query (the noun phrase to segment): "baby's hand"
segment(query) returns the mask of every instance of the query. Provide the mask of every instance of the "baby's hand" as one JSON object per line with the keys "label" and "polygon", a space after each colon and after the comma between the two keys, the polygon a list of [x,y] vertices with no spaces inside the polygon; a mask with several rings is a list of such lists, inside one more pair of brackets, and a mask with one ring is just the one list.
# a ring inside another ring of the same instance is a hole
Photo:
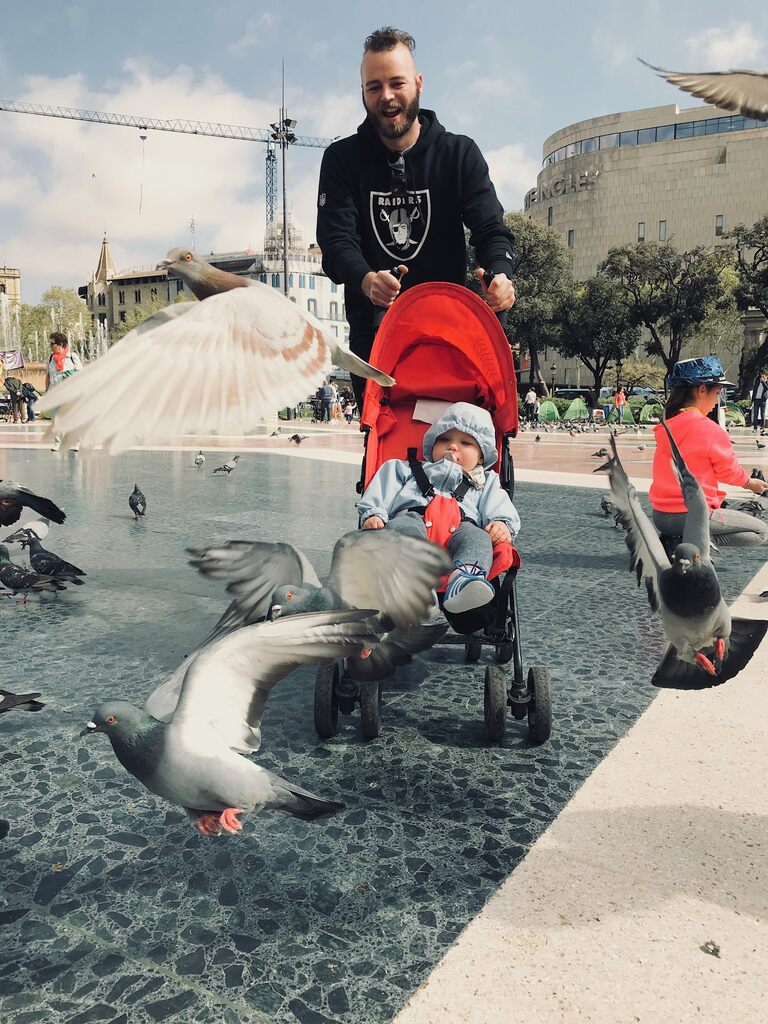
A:
{"label": "baby's hand", "polygon": [[381,529],[385,527],[385,523],[379,516],[373,515],[366,519],[363,524],[363,529]]}
{"label": "baby's hand", "polygon": [[511,533],[507,524],[501,521],[493,521],[486,526],[485,530],[490,536],[492,544],[507,543],[511,543],[512,539]]}

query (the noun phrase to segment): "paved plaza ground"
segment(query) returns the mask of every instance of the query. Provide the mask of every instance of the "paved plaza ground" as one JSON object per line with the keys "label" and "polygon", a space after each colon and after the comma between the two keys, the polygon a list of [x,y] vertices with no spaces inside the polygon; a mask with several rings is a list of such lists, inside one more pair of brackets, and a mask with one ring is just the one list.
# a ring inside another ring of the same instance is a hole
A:
{"label": "paved plaza ground", "polygon": [[[225,593],[186,565],[185,547],[232,539],[287,540],[303,548],[323,576],[336,537],[357,525],[354,505],[361,441],[355,427],[284,424],[281,436],[240,439],[189,438],[155,451],[136,450],[112,459],[100,453],[51,453],[39,426],[0,425],[0,475],[50,496],[67,512],[67,523],[52,529],[45,545],[88,571],[87,583],[55,599],[0,603],[3,689],[42,691],[45,711],[0,715],[0,814],[11,826],[0,846],[4,892],[0,912],[0,1019],[18,1024],[142,1024],[153,1021],[208,1024],[338,1024],[548,1021],[756,1021],[768,997],[766,907],[766,644],[740,678],[712,692],[658,695],[648,682],[662,648],[659,626],[629,571],[623,536],[600,514],[596,451],[608,435],[525,434],[514,443],[523,564],[519,581],[524,662],[550,668],[555,698],[553,739],[537,748],[511,719],[503,745],[488,744],[482,722],[484,664],[465,666],[458,648],[440,648],[419,657],[384,686],[384,733],[375,741],[362,740],[357,716],[345,718],[335,739],[319,741],[312,725],[313,670],[299,670],[279,684],[269,701],[259,762],[312,791],[347,805],[335,818],[308,824],[271,813],[247,817],[242,835],[204,839],[180,812],[147,793],[117,762],[105,737],[78,737],[95,706],[107,696],[142,701],[204,637],[227,604]],[[767,587],[764,549],[723,553],[717,568],[727,600]],[[643,491],[652,461],[652,433],[620,438],[625,466]],[[743,464],[768,467],[750,431],[733,434]],[[148,498],[147,520],[134,522],[126,500],[136,482]],[[212,469],[238,450],[243,456],[232,477],[212,476]],[[746,614],[768,614],[751,593],[741,599]],[[297,449],[286,440],[296,425],[310,437]],[[209,456],[202,471],[192,465],[199,445]]]}

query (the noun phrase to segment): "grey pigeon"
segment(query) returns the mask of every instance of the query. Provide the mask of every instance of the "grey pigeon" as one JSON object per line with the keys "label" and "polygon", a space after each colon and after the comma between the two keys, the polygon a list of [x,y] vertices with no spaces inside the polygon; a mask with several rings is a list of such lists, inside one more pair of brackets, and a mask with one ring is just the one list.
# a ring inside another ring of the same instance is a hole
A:
{"label": "grey pigeon", "polygon": [[272,437],[276,437],[280,435],[281,431],[281,427],[278,426],[269,436]]}
{"label": "grey pigeon", "polygon": [[602,496],[600,505],[603,515],[607,518],[615,515],[617,510],[614,504],[605,496]]}
{"label": "grey pigeon", "polygon": [[194,460],[195,466],[199,468],[204,464],[205,460],[205,456],[203,452],[199,451]]}
{"label": "grey pigeon", "polygon": [[158,721],[147,712],[121,700],[101,703],[81,735],[102,732],[108,736],[118,760],[151,792],[184,808],[204,835],[240,831],[239,814],[271,808],[309,821],[338,812],[344,805],[322,799],[282,779],[239,754],[250,731],[249,721],[255,694],[270,689],[297,665],[316,663],[375,645],[381,635],[370,610],[351,610],[288,618],[241,628],[202,650],[187,667],[178,704],[168,724]]}
{"label": "grey pigeon", "polygon": [[733,619],[722,597],[719,582],[710,556],[709,511],[701,486],[689,471],[669,430],[664,423],[672,449],[674,469],[680,483],[687,511],[681,544],[676,544],[670,562],[660,539],[642,508],[620,461],[615,441],[611,439],[612,455],[608,470],[613,498],[622,518],[631,557],[630,565],[636,572],[638,584],[644,579],[651,608],[660,612],[663,626],[669,645],[652,679],[654,686],[681,689],[700,689],[721,684],[736,675],[749,661],[768,629],[768,622]]}
{"label": "grey pigeon", "polygon": [[22,603],[26,603],[28,592],[53,592],[66,589],[64,582],[47,575],[41,575],[34,571],[18,565],[10,560],[8,549],[4,545],[0,545],[0,583],[14,595],[21,593],[25,595]]}
{"label": "grey pigeon", "polygon": [[240,455],[234,455],[231,460],[213,470],[213,474],[224,473],[228,476],[232,472],[234,471],[240,458]]}
{"label": "grey pigeon", "polygon": [[608,450],[603,447],[594,452],[590,457],[595,458],[604,458],[608,456]]}
{"label": "grey pigeon", "polygon": [[757,439],[755,439],[755,443],[758,450],[761,450],[766,448],[766,444],[761,442]]}
{"label": "grey pigeon", "polygon": [[[159,266],[183,281],[200,302],[175,303],[153,314],[78,373],[48,391],[38,404],[41,412],[57,411],[50,431],[60,436],[64,445],[79,439],[84,448],[103,445],[110,454],[122,451],[138,440],[148,441],[190,433],[245,434],[273,415],[276,409],[297,406],[323,382],[336,365],[390,387],[395,381],[353,354],[314,317],[270,286],[213,267],[187,248],[173,248]],[[172,402],[157,398],[173,394]]]}
{"label": "grey pigeon", "polygon": [[43,548],[35,534],[29,533],[27,537],[21,541],[22,549],[28,546],[30,563],[33,569],[40,574],[54,577],[78,585],[83,585],[84,581],[79,577],[87,575],[85,571],[66,561],[47,549]]}
{"label": "grey pigeon", "polygon": [[311,435],[302,435],[295,433],[289,437],[289,443],[292,443],[298,446],[303,441],[307,439]]}
{"label": "grey pigeon", "polygon": [[230,541],[222,547],[193,550],[191,563],[205,575],[230,581],[227,590],[237,596],[213,631],[235,628],[239,616],[280,616],[338,608],[373,607],[381,614],[387,635],[368,657],[348,658],[347,670],[357,680],[380,679],[391,675],[396,666],[410,660],[410,656],[432,646],[446,633],[446,624],[421,624],[432,608],[433,589],[449,566],[445,552],[432,543],[383,530],[357,530],[344,535],[335,545],[327,585],[321,586],[313,568],[301,551],[289,545]]}
{"label": "grey pigeon", "polygon": [[0,525],[7,526],[17,522],[21,515],[22,507],[26,507],[58,524],[64,523],[66,517],[65,513],[49,499],[37,495],[25,487],[8,480],[0,480]]}
{"label": "grey pigeon", "polygon": [[14,543],[19,542],[25,539],[27,533],[33,533],[39,540],[43,540],[49,532],[50,520],[44,517],[29,521],[10,535],[4,539],[3,543]]}
{"label": "grey pigeon", "polygon": [[745,117],[764,121],[768,120],[768,73],[743,69],[736,69],[720,72],[689,73],[668,71],[638,58],[643,64],[656,72],[671,84],[722,109],[739,112]]}
{"label": "grey pigeon", "polygon": [[0,714],[8,712],[15,708],[26,711],[32,712],[36,712],[42,709],[46,705],[35,699],[40,696],[39,692],[24,694],[15,694],[0,688]]}
{"label": "grey pigeon", "polygon": [[146,499],[136,483],[134,489],[128,500],[129,506],[134,514],[135,521],[145,516],[147,507]]}

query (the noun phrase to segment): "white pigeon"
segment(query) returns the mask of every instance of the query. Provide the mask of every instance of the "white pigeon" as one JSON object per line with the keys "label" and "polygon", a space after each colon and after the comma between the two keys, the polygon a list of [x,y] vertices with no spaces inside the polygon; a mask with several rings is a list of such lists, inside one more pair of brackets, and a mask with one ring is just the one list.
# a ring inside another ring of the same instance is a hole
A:
{"label": "white pigeon", "polygon": [[199,468],[204,464],[205,460],[205,456],[203,452],[199,451],[194,460],[195,466]]}
{"label": "white pigeon", "polygon": [[125,450],[136,442],[150,442],[186,434],[246,434],[266,418],[273,418],[276,409],[295,406],[316,390],[336,365],[390,387],[395,381],[369,365],[328,334],[318,320],[272,287],[213,267],[190,250],[175,247],[159,265],[179,276],[201,302],[175,303],[150,316],[102,356],[48,392],[38,403],[41,412],[56,412],[48,435],[61,437],[62,446],[79,441],[85,449],[102,445],[111,455]]}
{"label": "white pigeon", "polygon": [[49,533],[50,520],[44,517],[41,517],[30,521],[10,535],[4,539],[3,543],[13,543],[25,540],[28,532],[33,533],[39,540],[43,540]]}
{"label": "white pigeon", "polygon": [[646,66],[653,70],[671,84],[722,109],[738,112],[745,117],[764,121],[768,120],[768,73],[744,69],[735,69],[719,72],[690,73],[668,71],[637,58]]}
{"label": "white pigeon", "polygon": [[236,469],[240,456],[238,453],[232,457],[232,459],[221,466],[214,469],[213,474],[221,473],[225,473],[227,476]]}

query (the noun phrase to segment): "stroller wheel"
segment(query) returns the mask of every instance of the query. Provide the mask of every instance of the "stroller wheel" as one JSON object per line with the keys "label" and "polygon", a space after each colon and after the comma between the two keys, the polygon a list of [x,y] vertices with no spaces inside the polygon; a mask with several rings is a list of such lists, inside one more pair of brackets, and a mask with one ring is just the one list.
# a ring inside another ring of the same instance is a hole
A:
{"label": "stroller wheel", "polygon": [[465,641],[465,664],[471,664],[476,663],[480,658],[482,651],[482,643],[477,641]]}
{"label": "stroller wheel", "polygon": [[359,683],[362,734],[365,739],[375,739],[381,734],[381,684],[379,680],[370,680]]}
{"label": "stroller wheel", "polygon": [[501,742],[505,735],[507,699],[506,679],[504,673],[501,669],[495,666],[488,666],[485,671],[484,708],[485,721],[488,737],[491,742]]}
{"label": "stroller wheel", "polygon": [[548,740],[551,734],[552,715],[550,677],[547,669],[540,666],[531,666],[528,672],[528,691],[531,698],[528,707],[529,740],[533,743],[540,744]]}
{"label": "stroller wheel", "polygon": [[512,660],[513,654],[513,644],[510,642],[507,642],[496,645],[495,650],[496,664],[506,664]]}
{"label": "stroller wheel", "polygon": [[337,689],[339,678],[339,670],[338,665],[335,661],[332,665],[326,665],[319,667],[316,674],[314,696],[314,722],[317,735],[322,739],[328,739],[335,735],[338,729],[338,715],[339,711]]}

